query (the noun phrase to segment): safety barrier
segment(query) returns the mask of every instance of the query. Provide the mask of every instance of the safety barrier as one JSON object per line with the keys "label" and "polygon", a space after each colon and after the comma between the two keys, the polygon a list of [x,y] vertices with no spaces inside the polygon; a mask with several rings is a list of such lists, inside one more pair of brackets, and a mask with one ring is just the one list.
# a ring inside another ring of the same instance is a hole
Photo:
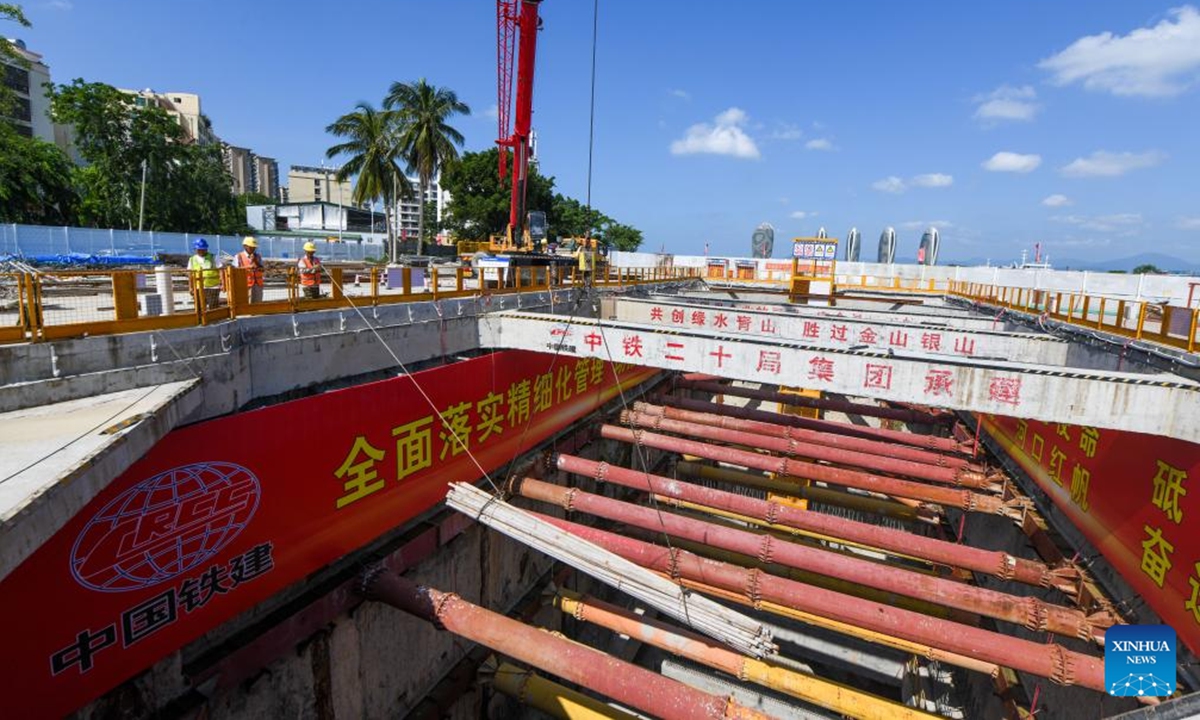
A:
{"label": "safety barrier", "polygon": [[[56,271],[25,273],[0,273],[0,344],[198,326],[239,317],[394,304],[398,303],[579,287],[589,280],[572,267],[554,266],[472,269],[434,266],[429,268],[325,267],[313,297],[295,267],[265,269],[259,302],[254,302],[244,268],[221,267],[215,276],[179,268],[159,268],[153,271]],[[700,277],[698,268],[608,268],[597,272],[590,280],[597,287],[622,287]]]}
{"label": "safety barrier", "polygon": [[1197,331],[1200,309],[1141,300],[1129,300],[1093,295],[952,281],[948,294],[987,306],[1044,316],[1068,324],[1140,340],[1159,343],[1194,353],[1198,344]]}

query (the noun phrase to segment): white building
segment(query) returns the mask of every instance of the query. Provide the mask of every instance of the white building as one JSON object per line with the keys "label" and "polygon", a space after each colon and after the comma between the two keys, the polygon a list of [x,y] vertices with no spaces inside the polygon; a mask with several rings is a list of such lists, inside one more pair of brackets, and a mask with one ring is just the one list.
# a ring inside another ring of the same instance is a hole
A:
{"label": "white building", "polygon": [[0,66],[4,75],[1,79],[15,94],[15,109],[10,117],[14,122],[17,132],[28,137],[35,137],[51,143],[55,143],[55,128],[50,116],[50,101],[43,84],[50,82],[49,67],[42,61],[42,55],[28,50],[24,42],[18,39],[10,39],[13,49],[28,63],[28,67],[18,66],[0,58]]}
{"label": "white building", "polygon": [[136,107],[159,107],[177,119],[188,141],[204,145],[218,141],[208,117],[202,113],[200,97],[196,94],[177,92],[160,93],[148,88],[143,90],[134,90],[120,89],[120,91],[134,96]]}

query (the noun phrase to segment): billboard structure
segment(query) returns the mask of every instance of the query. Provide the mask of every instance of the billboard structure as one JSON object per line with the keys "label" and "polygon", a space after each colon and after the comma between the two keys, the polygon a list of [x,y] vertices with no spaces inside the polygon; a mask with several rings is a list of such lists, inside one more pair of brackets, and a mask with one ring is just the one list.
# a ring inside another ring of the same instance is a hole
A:
{"label": "billboard structure", "polygon": [[764,222],[757,227],[752,236],[751,258],[772,258],[774,237],[774,227],[768,223]]}
{"label": "billboard structure", "polygon": [[835,238],[818,237],[814,238],[793,238],[793,257],[805,260],[835,260],[836,256],[838,240]]}

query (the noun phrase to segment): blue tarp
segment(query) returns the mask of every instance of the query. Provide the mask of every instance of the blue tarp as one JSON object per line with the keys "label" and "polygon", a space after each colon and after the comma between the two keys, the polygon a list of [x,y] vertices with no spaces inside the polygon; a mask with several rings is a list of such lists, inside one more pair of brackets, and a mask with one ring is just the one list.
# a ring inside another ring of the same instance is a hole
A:
{"label": "blue tarp", "polygon": [[116,255],[91,255],[76,253],[68,254],[16,256],[12,255],[0,255],[0,262],[16,259],[35,265],[74,266],[85,265],[115,266],[134,265],[152,265],[159,262],[158,257],[150,256]]}

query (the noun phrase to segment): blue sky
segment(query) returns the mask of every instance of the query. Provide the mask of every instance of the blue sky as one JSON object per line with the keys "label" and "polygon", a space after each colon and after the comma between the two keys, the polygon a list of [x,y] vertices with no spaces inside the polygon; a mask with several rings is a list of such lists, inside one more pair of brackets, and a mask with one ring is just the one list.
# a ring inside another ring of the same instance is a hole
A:
{"label": "blue sky", "polygon": [[[706,0],[600,0],[594,202],[601,211],[644,230],[649,248],[685,253],[747,253],[753,228],[765,220],[776,226],[776,256],[787,252],[786,239],[825,227],[838,238],[857,225],[869,250],[885,225],[897,227],[903,255],[911,256],[924,226],[941,227],[943,261],[974,258],[1006,263],[1040,240],[1053,259],[1101,260],[1154,250],[1200,263],[1200,9],[1192,6],[1107,0],[1080,2],[710,2]],[[378,103],[391,81],[423,78],[453,88],[476,112],[459,122],[471,151],[487,148],[495,138],[495,19],[493,2],[456,0],[327,3],[307,0],[34,0],[23,5],[35,27],[18,33],[45,58],[57,83],[77,77],[133,88],[197,92],[220,137],[288,164],[318,164],[331,141],[322,128],[361,99]],[[583,198],[586,180],[592,3],[585,0],[544,0],[534,104],[542,168],[564,193]]]}

